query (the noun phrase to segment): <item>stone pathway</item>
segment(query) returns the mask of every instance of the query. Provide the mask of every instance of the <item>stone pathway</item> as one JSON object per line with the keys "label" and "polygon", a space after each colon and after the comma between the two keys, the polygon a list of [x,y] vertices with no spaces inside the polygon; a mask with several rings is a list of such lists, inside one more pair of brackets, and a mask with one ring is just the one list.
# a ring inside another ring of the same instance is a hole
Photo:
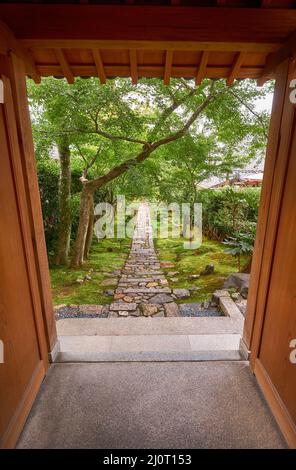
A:
{"label": "stone pathway", "polygon": [[[178,288],[171,289],[160,266],[174,267],[173,263],[169,261],[159,262],[154,248],[152,228],[148,203],[142,203],[139,207],[136,224],[129,256],[122,270],[114,271],[110,274],[111,278],[103,281],[101,285],[113,287],[117,286],[115,291],[110,289],[110,295],[114,295],[114,301],[109,305],[62,305],[55,307],[56,320],[71,318],[96,318],[141,317],[195,317],[218,316],[223,315],[218,306],[217,300],[200,303],[177,304],[175,300],[180,300],[190,297],[190,290]],[[168,276],[175,274],[171,272]]]}
{"label": "stone pathway", "polygon": [[110,306],[109,317],[146,316],[164,317],[165,316],[179,316],[179,311],[178,305],[173,301],[178,297],[178,288],[173,291],[168,287],[168,283],[162,271],[154,249],[152,228],[150,220],[150,213],[148,204],[142,203],[139,207],[134,235],[130,253],[122,272],[120,280],[114,296],[114,301]]}

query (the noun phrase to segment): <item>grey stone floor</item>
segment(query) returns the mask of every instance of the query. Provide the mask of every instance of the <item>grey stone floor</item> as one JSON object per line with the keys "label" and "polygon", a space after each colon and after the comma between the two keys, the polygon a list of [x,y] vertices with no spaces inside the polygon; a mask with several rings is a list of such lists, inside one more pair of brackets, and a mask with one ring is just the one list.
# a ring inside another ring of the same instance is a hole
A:
{"label": "grey stone floor", "polygon": [[86,364],[56,364],[52,366],[43,384],[18,444],[18,448],[213,448],[285,448],[285,443],[264,401],[246,362],[226,362],[180,363],[168,362],[166,363],[108,363]]}

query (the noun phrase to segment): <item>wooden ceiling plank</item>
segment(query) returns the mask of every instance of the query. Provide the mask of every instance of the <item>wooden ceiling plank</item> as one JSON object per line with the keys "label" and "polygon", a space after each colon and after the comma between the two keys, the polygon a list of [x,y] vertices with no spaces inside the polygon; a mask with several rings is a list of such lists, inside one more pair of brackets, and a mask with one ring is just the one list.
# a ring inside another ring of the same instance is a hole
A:
{"label": "wooden ceiling plank", "polygon": [[101,54],[99,49],[93,49],[92,52],[96,68],[98,77],[100,81],[101,84],[105,84],[106,82],[106,76],[104,66],[102,59]]}
{"label": "wooden ceiling plank", "polygon": [[166,51],[165,64],[164,71],[164,75],[163,79],[164,85],[168,85],[170,84],[171,72],[173,60],[173,51],[169,50]]}
{"label": "wooden ceiling plank", "polygon": [[20,41],[16,39],[13,33],[7,25],[0,20],[0,39],[1,47],[2,51],[6,53],[7,51],[11,50],[18,56],[22,58],[26,66],[28,73],[33,79],[37,83],[41,83],[41,77],[34,60],[33,54],[31,50],[26,48]]}
{"label": "wooden ceiling plank", "polygon": [[229,86],[233,85],[235,79],[238,75],[240,69],[242,65],[244,60],[245,60],[246,54],[245,52],[239,52],[234,62],[230,73],[228,78],[226,82],[227,84],[227,86]]}
{"label": "wooden ceiling plank", "polygon": [[195,82],[196,85],[200,85],[203,79],[206,75],[207,65],[209,57],[209,51],[203,51],[202,54],[200,63],[198,69],[198,71]]}
{"label": "wooden ceiling plank", "polygon": [[259,86],[263,85],[269,78],[273,78],[277,67],[288,58],[294,59],[296,56],[296,30],[291,34],[289,35],[284,45],[276,52],[269,54],[267,57],[264,70],[261,76],[258,81]]}
{"label": "wooden ceiling plank", "polygon": [[129,50],[130,66],[130,71],[132,82],[132,84],[136,85],[138,81],[138,69],[137,56],[137,52],[135,49],[131,49]]}
{"label": "wooden ceiling plank", "polygon": [[64,52],[62,49],[55,49],[55,54],[60,65],[62,69],[63,74],[67,80],[67,81],[69,84],[73,84],[74,82],[74,76],[72,72]]}

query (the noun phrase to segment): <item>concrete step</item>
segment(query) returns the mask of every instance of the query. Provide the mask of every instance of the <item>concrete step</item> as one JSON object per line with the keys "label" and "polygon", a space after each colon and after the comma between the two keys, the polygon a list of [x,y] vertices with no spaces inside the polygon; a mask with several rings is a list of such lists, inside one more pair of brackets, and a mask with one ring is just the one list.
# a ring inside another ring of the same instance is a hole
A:
{"label": "concrete step", "polygon": [[121,318],[68,318],[57,320],[57,331],[59,336],[97,336],[138,335],[191,335],[232,334],[237,334],[242,335],[244,320],[243,315],[235,317],[198,317],[194,318],[186,317],[155,318],[147,317],[131,318],[133,317]]}
{"label": "concrete step", "polygon": [[239,351],[202,351],[180,352],[139,352],[95,352],[91,353],[85,352],[75,352],[67,351],[65,352],[59,352],[54,362],[57,363],[86,363],[115,362],[181,362],[226,361],[244,361],[245,359],[241,355]]}
{"label": "concrete step", "polygon": [[223,334],[221,335],[144,335],[90,336],[85,335],[79,336],[59,336],[60,352],[57,359],[58,362],[82,362],[113,361],[174,361],[178,360],[182,361],[221,360],[241,360],[239,349],[241,336],[238,334]]}

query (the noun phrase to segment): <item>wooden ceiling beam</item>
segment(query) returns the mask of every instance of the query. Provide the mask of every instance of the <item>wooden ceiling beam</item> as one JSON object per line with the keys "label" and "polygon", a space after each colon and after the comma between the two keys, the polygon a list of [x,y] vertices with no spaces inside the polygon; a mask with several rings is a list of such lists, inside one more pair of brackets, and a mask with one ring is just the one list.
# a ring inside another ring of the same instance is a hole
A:
{"label": "wooden ceiling beam", "polygon": [[106,82],[106,76],[102,59],[99,49],[93,49],[92,52],[93,57],[97,72],[97,74],[101,84],[105,84]]}
{"label": "wooden ceiling beam", "polygon": [[72,72],[64,52],[62,49],[55,49],[55,54],[58,61],[62,69],[63,73],[69,84],[73,84],[74,82],[74,76]]}
{"label": "wooden ceiling beam", "polygon": [[228,78],[226,82],[228,86],[229,86],[233,85],[234,81],[237,76],[242,65],[245,59],[246,55],[246,53],[244,52],[239,52],[237,55],[232,67],[231,71]]}
{"label": "wooden ceiling beam", "polygon": [[206,75],[207,66],[209,57],[209,51],[203,51],[198,69],[198,71],[195,82],[196,85],[200,85],[203,79]]}
{"label": "wooden ceiling beam", "polygon": [[51,39],[30,39],[20,41],[24,47],[35,49],[51,49],[55,48],[64,49],[107,49],[114,50],[119,49],[157,50],[199,51],[231,52],[244,51],[251,53],[268,53],[277,51],[281,47],[281,43],[255,43],[249,42],[245,43],[237,42],[230,43],[220,42],[190,41],[161,41],[123,40],[95,40]]}
{"label": "wooden ceiling beam", "polygon": [[170,51],[166,51],[165,64],[164,71],[164,75],[163,79],[164,85],[169,85],[170,83],[171,73],[172,69],[173,57],[173,51],[169,50]]}
{"label": "wooden ceiling beam", "polygon": [[[185,77],[195,79],[198,71],[196,65],[173,65],[171,71],[171,77],[177,77],[175,78]],[[123,77],[130,77],[130,67],[129,63],[120,65],[115,63],[113,64],[104,65],[105,73],[107,78],[116,76]],[[164,67],[160,64],[156,65],[138,65],[138,77],[154,77],[163,78],[163,71]],[[86,76],[84,77],[96,76],[97,71],[95,65],[83,64],[71,65],[71,69],[74,76]],[[222,78],[227,79],[229,75],[229,67],[225,67],[214,65],[207,65],[207,78]],[[262,71],[263,67],[253,66],[245,66],[240,68],[238,78],[251,78],[258,79]],[[60,72],[60,65],[44,64],[39,64],[38,67],[42,76],[59,76]]]}
{"label": "wooden ceiling beam", "polygon": [[269,54],[267,58],[264,70],[261,76],[258,81],[258,85],[263,85],[269,78],[273,78],[276,70],[278,66],[288,58],[296,58],[296,30],[291,34],[289,35],[285,43],[277,52]]}
{"label": "wooden ceiling beam", "polygon": [[129,49],[130,67],[130,71],[132,82],[132,84],[136,85],[138,81],[138,73],[137,66],[138,68],[137,59],[137,51],[133,49],[131,49],[130,51]]}
{"label": "wooden ceiling beam", "polygon": [[0,20],[0,48],[3,53],[7,53],[11,49],[18,57],[22,58],[26,66],[28,73],[33,79],[36,83],[40,83],[41,79],[40,74],[37,69],[36,65],[33,58],[32,52],[24,46],[21,42],[17,40],[12,32],[8,26]]}
{"label": "wooden ceiling beam", "polygon": [[295,27],[296,21],[296,9],[260,8],[238,8],[226,6],[222,8],[186,6],[186,15],[183,6],[166,6],[138,5],[132,8],[127,8],[125,4],[115,6],[90,4],[86,5],[70,4],[35,4],[19,3],[16,9],[15,4],[5,3],[0,3],[0,17],[11,29],[18,39],[70,39],[131,40],[139,38],[146,40],[224,42],[282,43],[287,35],[291,33]]}

